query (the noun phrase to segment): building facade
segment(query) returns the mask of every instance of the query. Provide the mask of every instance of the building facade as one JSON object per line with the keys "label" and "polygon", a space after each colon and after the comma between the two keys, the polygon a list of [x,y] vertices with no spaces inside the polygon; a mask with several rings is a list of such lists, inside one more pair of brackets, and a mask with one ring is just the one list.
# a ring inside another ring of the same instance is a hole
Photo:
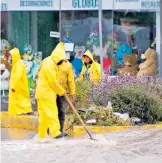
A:
{"label": "building facade", "polygon": [[[91,50],[94,55],[96,60],[101,61],[100,37],[99,33],[100,29],[99,22],[102,22],[102,60],[104,72],[108,74],[115,75],[116,71],[116,65],[122,62],[118,57],[124,53],[137,53],[137,60],[140,60],[142,54],[150,47],[154,48],[157,52],[158,58],[158,72],[162,77],[162,59],[160,59],[162,54],[161,50],[160,25],[160,0],[102,0],[102,19],[99,21],[99,0],[1,0],[1,40],[7,40],[11,47],[17,47],[20,49],[22,56],[25,52],[24,49],[24,45],[28,44],[32,45],[33,49],[43,55],[42,58],[49,56],[52,51],[60,40],[65,42],[74,44],[73,52],[70,52],[72,62],[76,70],[76,74],[80,73],[82,63],[79,61],[82,55],[85,51],[87,49]],[[51,36],[50,32],[59,32],[60,37]]]}

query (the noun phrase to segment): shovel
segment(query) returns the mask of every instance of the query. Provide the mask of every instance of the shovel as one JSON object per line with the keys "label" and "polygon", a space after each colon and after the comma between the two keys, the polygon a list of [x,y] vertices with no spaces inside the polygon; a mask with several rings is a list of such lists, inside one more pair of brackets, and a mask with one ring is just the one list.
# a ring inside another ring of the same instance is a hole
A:
{"label": "shovel", "polygon": [[95,139],[94,139],[88,130],[85,124],[78,113],[76,109],[66,94],[65,97],[66,99],[73,111],[76,115],[84,128],[88,135],[91,140],[97,140]]}

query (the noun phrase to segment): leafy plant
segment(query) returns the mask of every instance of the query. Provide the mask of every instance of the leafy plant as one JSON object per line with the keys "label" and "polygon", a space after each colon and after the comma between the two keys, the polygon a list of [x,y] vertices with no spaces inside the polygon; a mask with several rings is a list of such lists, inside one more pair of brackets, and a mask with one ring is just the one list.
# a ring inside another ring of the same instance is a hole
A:
{"label": "leafy plant", "polygon": [[[86,124],[86,122],[87,120],[96,119],[96,125],[103,126],[110,126],[114,125],[119,126],[117,125],[121,126],[119,125],[125,126],[130,125],[130,122],[129,121],[125,121],[114,115],[113,114],[112,110],[106,109],[103,107],[99,106],[97,107],[96,108],[96,112],[90,112],[84,113],[86,112],[80,113],[80,115],[81,117]],[[77,117],[73,114],[70,114],[66,116],[66,122],[68,126],[75,125],[80,125],[80,123]],[[91,125],[93,124],[88,124]]]}
{"label": "leafy plant", "polygon": [[35,98],[35,89],[34,89],[31,91],[30,98],[33,111],[37,111],[38,110],[37,106],[38,108],[37,104],[37,100]]}
{"label": "leafy plant", "polygon": [[162,79],[157,77],[147,77],[143,78],[129,77],[121,78],[123,77],[107,78],[108,77],[104,78],[100,85],[96,87],[94,86],[93,86],[91,94],[91,102],[97,105],[105,106],[109,103],[107,102],[111,100],[114,110],[122,113],[128,112],[131,117],[136,117],[141,118],[143,122],[150,123],[154,123],[158,121],[162,120]]}
{"label": "leafy plant", "polygon": [[90,96],[89,92],[90,93],[91,84],[90,81],[86,80],[82,80],[84,81],[80,81],[76,82],[76,108],[89,107],[90,105],[89,96]]}

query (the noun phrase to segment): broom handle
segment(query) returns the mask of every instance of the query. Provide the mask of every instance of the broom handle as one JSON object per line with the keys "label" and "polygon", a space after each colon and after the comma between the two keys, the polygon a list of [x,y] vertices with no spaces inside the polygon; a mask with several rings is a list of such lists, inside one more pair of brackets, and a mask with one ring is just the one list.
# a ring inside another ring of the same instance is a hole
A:
{"label": "broom handle", "polygon": [[76,115],[83,126],[90,138],[93,139],[92,136],[88,130],[85,124],[78,113],[76,109],[66,94],[65,97],[67,101],[71,107],[73,111]]}
{"label": "broom handle", "polygon": [[68,102],[73,111],[76,115],[83,126],[86,128],[86,127],[83,121],[78,113],[76,109],[70,100],[67,96],[68,95],[65,95],[66,99]]}

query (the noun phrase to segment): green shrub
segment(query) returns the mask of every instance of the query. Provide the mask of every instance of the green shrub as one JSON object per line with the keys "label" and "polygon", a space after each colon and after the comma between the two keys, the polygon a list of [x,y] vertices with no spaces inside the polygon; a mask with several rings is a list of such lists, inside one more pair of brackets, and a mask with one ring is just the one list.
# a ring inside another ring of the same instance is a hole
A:
{"label": "green shrub", "polygon": [[90,94],[89,95],[91,87],[91,83],[87,80],[82,80],[84,81],[80,81],[76,82],[76,102],[75,100],[76,104],[76,108],[80,109],[81,108],[83,107],[86,108],[90,106],[90,102],[89,98]]}
{"label": "green shrub", "polygon": [[158,121],[162,120],[162,103],[159,97],[153,93],[149,92],[145,90],[145,91],[134,86],[135,87],[122,87],[113,91],[109,96],[113,104],[114,110],[115,111],[117,111],[123,113],[127,112],[132,117],[136,117],[140,118],[143,122],[148,123],[154,123],[157,121]]}
{"label": "green shrub", "polygon": [[120,78],[122,77],[117,77],[110,80],[106,78],[104,79],[98,87],[94,87],[91,91],[91,96],[90,94],[91,102],[96,105],[105,106],[108,104],[108,101],[111,101],[113,106],[114,111],[117,111],[121,113],[124,113],[128,112],[131,117],[136,117],[140,118],[143,122],[148,123],[154,123],[157,121],[161,121],[162,119],[162,79],[157,77],[148,77],[142,78],[130,77]]}
{"label": "green shrub", "polygon": [[[80,115],[81,117],[86,124],[86,121],[92,119],[96,119],[96,125],[101,126],[110,126],[114,125],[119,126],[125,126],[130,125],[129,120],[127,121],[125,121],[116,116],[111,113],[113,113],[112,110],[105,109],[104,107],[96,107],[96,110],[98,111],[91,113],[93,112],[89,112],[85,113],[86,112],[80,113]],[[79,120],[78,119],[75,115],[76,114],[70,114],[66,116],[66,122],[68,126],[75,125],[81,125]],[[88,124],[91,125],[93,124]]]}

